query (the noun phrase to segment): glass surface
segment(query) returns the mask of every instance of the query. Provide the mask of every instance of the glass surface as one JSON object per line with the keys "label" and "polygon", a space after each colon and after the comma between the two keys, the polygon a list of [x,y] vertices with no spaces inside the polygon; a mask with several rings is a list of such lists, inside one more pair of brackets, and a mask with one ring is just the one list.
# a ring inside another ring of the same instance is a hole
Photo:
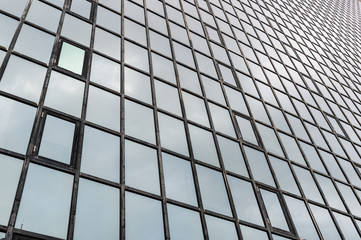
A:
{"label": "glass surface", "polygon": [[30,164],[18,213],[15,228],[22,229],[28,231],[39,233],[59,238],[65,239],[67,235],[72,192],[73,178],[71,175],[37,165],[33,164]]}
{"label": "glass surface", "polygon": [[272,156],[269,156],[270,161],[276,176],[281,189],[285,190],[300,196],[301,195],[298,188],[289,166],[288,166],[287,162]]}
{"label": "glass surface", "polygon": [[0,5],[2,10],[6,11],[19,17],[22,15],[25,6],[28,1],[26,0],[9,1],[7,0],[0,0]]}
{"label": "glass surface", "polygon": [[211,132],[204,130],[198,127],[192,126],[194,125],[189,125],[189,131],[192,145],[194,158],[213,165],[215,166],[219,166],[219,162],[217,154],[213,137]]}
{"label": "glass surface", "polygon": [[35,115],[36,109],[34,108],[16,101],[0,96],[0,136],[0,147],[8,150],[17,152],[23,154],[26,152],[28,145]]}
{"label": "glass surface", "polygon": [[204,56],[205,55],[195,52],[197,53],[195,53],[198,65],[198,67],[200,71],[209,75],[215,78],[218,78],[214,65],[213,61],[208,57]]}
{"label": "glass surface", "polygon": [[279,199],[276,193],[271,192],[263,189],[260,189],[261,194],[262,196],[263,202],[265,205],[267,213],[268,216],[272,226],[276,228],[279,228],[286,231],[289,231],[288,225],[285,218]]}
{"label": "glass surface", "polygon": [[74,134],[75,124],[48,115],[45,124],[42,137],[39,151],[39,155],[58,161],[68,164],[70,164],[71,155],[72,151]]}
{"label": "glass surface", "polygon": [[285,156],[284,155],[280,145],[275,133],[273,129],[265,126],[261,124],[256,123],[256,126],[260,135],[266,150],[277,154],[281,156]]}
{"label": "glass surface", "polygon": [[120,77],[121,71],[120,64],[112,61],[97,54],[93,54],[92,61],[90,79],[93,82],[101,85],[116,91],[120,93]]}
{"label": "glass surface", "polygon": [[237,111],[243,114],[248,115],[249,115],[249,112],[245,103],[244,97],[243,96],[241,92],[237,91],[232,88],[225,86],[225,91],[227,95],[230,106],[232,109]]}
{"label": "glass surface", "polygon": [[120,1],[108,0],[99,0],[99,4],[100,3],[115,10],[116,11],[120,12],[121,10],[121,3]]}
{"label": "glass surface", "polygon": [[275,184],[267,161],[265,156],[263,152],[256,150],[256,149],[245,146],[244,147],[245,153],[253,175],[254,179],[261,182],[268,184],[272,186],[275,186]]}
{"label": "glass surface", "polygon": [[205,167],[198,165],[196,167],[197,171],[201,194],[204,208],[208,210],[223,214],[229,216],[231,215],[231,211],[227,194],[223,178],[221,172],[215,171]]}
{"label": "glass surface", "polygon": [[269,239],[266,232],[253,228],[245,226],[246,225],[240,225],[242,235],[243,239],[249,239],[249,240],[253,239],[262,240],[267,240]]}
{"label": "glass surface", "polygon": [[173,61],[172,61],[157,54],[153,53],[151,54],[152,58],[152,63],[153,71],[154,75],[172,83],[176,84],[175,73],[174,68]]}
{"label": "glass surface", "polygon": [[47,92],[44,105],[74,116],[79,117],[81,116],[82,105],[83,101],[83,96],[85,84],[82,82],[55,71],[52,71],[50,78]]}
{"label": "glass surface", "polygon": [[182,66],[178,64],[177,66],[180,84],[182,88],[185,88],[198,94],[202,94],[199,82],[198,76],[196,72],[188,68]]}
{"label": "glass surface", "polygon": [[300,238],[306,239],[310,239],[314,240],[319,239],[317,232],[306,207],[303,201],[288,196],[284,196],[290,213],[297,231]]}
{"label": "glass surface", "polygon": [[345,238],[346,239],[348,240],[361,239],[361,238],[354,225],[349,217],[335,212],[333,213],[340,228]]}
{"label": "glass surface", "polygon": [[202,76],[202,80],[205,91],[207,98],[215,101],[218,103],[225,105],[226,105],[223,93],[221,87],[220,83],[209,78],[204,76]]}
{"label": "glass surface", "polygon": [[43,86],[43,84],[47,69],[39,65],[23,59],[13,55],[10,58],[4,73],[0,82],[0,90],[7,92],[26,99],[38,103]]}
{"label": "glass surface", "polygon": [[102,178],[115,182],[119,183],[120,179],[120,138],[117,136],[109,134],[91,127],[85,126],[84,135],[82,154],[81,171],[85,173],[90,174]]}
{"label": "glass surface", "polygon": [[173,205],[167,203],[168,218],[169,220],[170,236],[172,240],[195,239],[199,240],[203,239],[203,235],[202,228],[200,220],[200,216],[198,212],[193,211]]}
{"label": "glass surface", "polygon": [[255,131],[250,120],[243,118],[239,116],[236,116],[236,118],[242,137],[244,141],[247,141],[256,145],[258,145],[258,142],[256,138]]}
{"label": "glass surface", "polygon": [[287,154],[289,159],[298,163],[306,166],[306,164],[303,157],[301,152],[297,144],[295,139],[289,136],[282,133],[279,133],[279,135]]}
{"label": "glass surface", "polygon": [[237,240],[238,238],[234,223],[229,221],[224,220],[219,218],[208,215],[204,216],[206,217],[207,228],[210,240],[218,240],[222,239],[233,240]]}
{"label": "glass surface", "polygon": [[156,150],[134,142],[130,141],[125,141],[125,181],[126,185],[146,191],[156,194],[160,195],[158,165],[157,154]]}
{"label": "glass surface", "polygon": [[164,178],[166,193],[167,198],[169,198],[189,204],[196,206],[198,205],[195,190],[192,171],[191,167],[190,162],[162,152],[163,167],[164,171]]}
{"label": "glass surface", "polygon": [[67,14],[65,14],[64,22],[62,28],[61,35],[66,37],[83,45],[88,46],[89,46],[90,42],[92,27],[92,25],[71,15]]}
{"label": "glass surface", "polygon": [[2,195],[0,202],[0,224],[6,226],[8,223],[12,208],[18,184],[19,179],[22,169],[23,161],[4,155],[0,155],[0,162],[1,166],[0,171],[0,191]]}
{"label": "glass surface", "polygon": [[155,144],[155,135],[154,118],[152,109],[136,103],[129,101],[125,101],[125,132],[126,134],[154,144]]}
{"label": "glass surface", "polygon": [[356,215],[357,216],[361,216],[361,206],[358,200],[355,195],[355,194],[350,186],[337,182],[336,181],[336,186],[337,186],[340,192],[340,193],[343,197],[346,204],[350,210],[352,214]]}
{"label": "glass surface", "polygon": [[240,148],[239,143],[220,136],[217,136],[217,138],[224,165],[226,169],[226,170],[248,177],[248,174],[243,155]]}
{"label": "glass surface", "polygon": [[72,0],[71,5],[71,6],[70,10],[86,18],[89,18],[90,13],[92,4],[91,3],[91,2],[84,0]]}
{"label": "glass surface", "polygon": [[14,50],[45,63],[49,63],[50,58],[53,47],[55,37],[51,35],[30,26],[25,24],[22,27],[18,38],[15,45]]}
{"label": "glass surface", "polygon": [[184,105],[185,105],[185,109],[187,117],[190,120],[209,127],[209,122],[207,112],[205,106],[204,100],[193,95],[185,92],[182,92]]}
{"label": "glass surface", "polygon": [[127,67],[125,69],[125,94],[138,99],[147,103],[152,104],[151,90],[150,81],[150,77],[146,75]]}
{"label": "glass surface", "polygon": [[323,173],[326,173],[326,170],[321,160],[321,159],[317,153],[316,149],[312,146],[303,142],[299,141],[301,147],[308,161],[312,168],[317,170]]}
{"label": "glass surface", "polygon": [[116,95],[107,92],[98,88],[90,86],[89,89],[88,101],[86,119],[87,120],[116,131],[120,131],[120,97]]}
{"label": "glass surface", "polygon": [[124,35],[125,37],[145,46],[147,45],[146,38],[146,31],[145,27],[141,25],[127,19],[124,19]]}
{"label": "glass surface", "polygon": [[316,177],[321,188],[325,196],[327,201],[330,206],[336,208],[340,210],[346,211],[346,210],[342,201],[336,189],[331,180],[331,179],[325,177],[317,174]]}
{"label": "glass surface", "polygon": [[[101,26],[106,28],[118,34],[122,33],[121,32],[121,16],[117,14],[112,11],[108,10],[107,9],[100,6],[98,6],[97,13],[96,23]],[[102,1],[98,1],[101,3],[102,3]],[[115,10],[114,8],[111,9]],[[108,1],[110,0],[106,0]]]}
{"label": "glass surface", "polygon": [[74,46],[65,42],[63,42],[61,51],[58,63],[58,66],[70,71],[71,71],[77,74],[82,75],[85,52],[84,50]]}
{"label": "glass surface", "polygon": [[234,127],[228,110],[217,105],[210,103],[209,102],[209,107],[213,122],[214,127],[216,130],[233,137],[236,138]]}
{"label": "glass surface", "polygon": [[328,169],[330,173],[333,177],[338,178],[346,182],[346,180],[337,162],[337,161],[333,155],[325,151],[320,150],[321,157],[323,158],[324,162]]}
{"label": "glass surface", "polygon": [[102,239],[105,235],[108,240],[119,239],[120,209],[120,194],[119,189],[111,187],[91,181],[80,178],[78,195],[76,213],[74,232],[74,239]]}
{"label": "glass surface", "polygon": [[263,226],[264,225],[261,214],[255,195],[255,193],[250,182],[245,181],[228,175],[228,180],[230,187],[233,199],[237,213],[239,219],[246,221]]}
{"label": "glass surface", "polygon": [[185,131],[184,126],[184,122],[177,119],[161,113],[158,113],[159,128],[159,132],[160,136],[161,146],[170,150],[180,153],[184,155],[189,156],[188,148]]}
{"label": "glass surface", "polygon": [[330,215],[330,213],[324,208],[311,204],[310,203],[310,207],[317,223],[318,227],[319,227],[324,239],[329,239],[336,240],[341,239],[341,238]]}
{"label": "glass surface", "polygon": [[120,60],[121,40],[119,37],[106,31],[99,28],[96,28],[95,32],[94,47],[95,50],[107,55],[117,60]]}
{"label": "glass surface", "polygon": [[56,32],[57,30],[61,14],[61,11],[49,5],[44,3],[37,0],[36,0],[31,3],[31,5],[29,11],[26,17],[26,20],[36,24],[53,32]]}
{"label": "glass surface", "polygon": [[146,49],[127,41],[125,41],[124,52],[124,60],[126,64],[129,64],[135,67],[144,71],[149,72],[149,68],[148,53]]}
{"label": "glass surface", "polygon": [[161,202],[156,200],[128,192],[126,192],[125,197],[125,219],[126,223],[125,230],[125,239],[130,240],[155,240],[164,239],[163,221],[162,212]]}
{"label": "glass surface", "polygon": [[254,118],[257,120],[262,121],[270,125],[271,125],[266,111],[265,110],[264,106],[261,101],[258,100],[254,98],[247,96],[246,97],[246,101],[248,102],[249,106]]}
{"label": "glass surface", "polygon": [[179,116],[182,116],[180,104],[179,100],[178,89],[171,86],[160,81],[155,80],[154,85],[155,83],[155,87],[157,106],[160,108],[175,114]]}
{"label": "glass surface", "polygon": [[324,202],[316,185],[315,180],[314,180],[310,171],[306,169],[293,165],[294,170],[300,184],[303,190],[305,197],[318,202],[320,203],[324,203]]}
{"label": "glass surface", "polygon": [[168,57],[172,57],[171,52],[170,46],[169,39],[155,32],[150,30],[149,33],[149,37],[152,50],[154,50]]}
{"label": "glass surface", "polygon": [[273,121],[273,123],[275,127],[280,129],[286,132],[291,134],[291,131],[282,112],[282,111],[277,108],[273,107],[269,105],[267,105],[267,108],[270,115]]}

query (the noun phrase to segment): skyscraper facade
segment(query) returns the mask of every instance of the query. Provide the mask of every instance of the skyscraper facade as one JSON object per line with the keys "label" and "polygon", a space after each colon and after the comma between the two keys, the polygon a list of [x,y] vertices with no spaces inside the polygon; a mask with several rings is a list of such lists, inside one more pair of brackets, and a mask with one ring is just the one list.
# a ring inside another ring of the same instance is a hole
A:
{"label": "skyscraper facade", "polygon": [[220,240],[361,239],[361,47],[361,2],[355,0],[74,0],[0,0],[0,239],[151,240],[171,239],[178,240]]}

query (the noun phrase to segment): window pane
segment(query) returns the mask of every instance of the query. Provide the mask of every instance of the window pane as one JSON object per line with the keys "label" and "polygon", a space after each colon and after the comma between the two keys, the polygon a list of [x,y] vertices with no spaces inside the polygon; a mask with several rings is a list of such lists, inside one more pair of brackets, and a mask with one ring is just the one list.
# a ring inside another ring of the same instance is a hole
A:
{"label": "window pane", "polygon": [[164,171],[164,179],[166,191],[166,196],[169,198],[196,206],[198,205],[195,190],[192,171],[191,167],[190,162],[173,156],[162,152],[163,167]]}
{"label": "window pane", "polygon": [[23,12],[25,6],[28,1],[26,0],[9,1],[7,0],[0,0],[0,5],[2,9],[3,10],[4,10],[19,17],[20,17]]}
{"label": "window pane", "polygon": [[84,132],[84,140],[83,145],[82,156],[81,171],[95,176],[119,183],[120,177],[120,140],[118,136],[115,136],[99,130],[86,126]]}
{"label": "window pane", "polygon": [[265,156],[263,152],[256,150],[256,149],[245,146],[244,147],[244,148],[248,161],[249,164],[255,180],[268,184],[272,186],[275,186],[275,184],[267,161]]}
{"label": "window pane", "polygon": [[323,200],[318,189],[314,180],[309,170],[293,165],[295,173],[302,188],[305,196],[307,198],[318,202],[323,203]]}
{"label": "window pane", "polygon": [[350,218],[347,216],[334,212],[334,215],[339,226],[345,238],[345,239],[350,240],[356,239],[360,239],[360,236]]}
{"label": "window pane", "polygon": [[226,105],[221,87],[220,83],[209,78],[204,76],[202,76],[202,80],[207,98],[215,101],[223,105]]}
{"label": "window pane", "polygon": [[137,42],[145,46],[147,45],[146,38],[146,31],[145,27],[141,25],[127,19],[124,19],[124,36],[127,38]]}
{"label": "window pane", "polygon": [[92,29],[92,25],[68,14],[65,14],[65,17],[63,25],[61,34],[66,37],[77,42],[86,46],[89,46],[90,42],[91,33]]}
{"label": "window pane", "polygon": [[266,232],[253,228],[242,225],[240,225],[241,229],[241,231],[243,239],[252,239],[263,240],[267,240],[269,239]]}
{"label": "window pane", "polygon": [[125,101],[125,132],[126,134],[143,140],[151,143],[155,143],[155,134],[154,121],[153,110],[149,108],[139,104],[129,101]]}
{"label": "window pane", "polygon": [[246,115],[249,115],[248,109],[247,109],[244,98],[241,92],[235,90],[226,86],[225,85],[225,90],[227,95],[230,106],[232,109],[237,111]]}
{"label": "window pane", "polygon": [[6,149],[24,154],[26,151],[30,137],[31,132],[33,125],[34,118],[36,111],[36,109],[27,105],[0,96],[0,123],[0,147]]}
{"label": "window pane", "polygon": [[16,222],[15,227],[21,229],[29,231],[65,239],[67,234],[72,192],[73,176],[47,168],[39,166],[34,164],[30,164],[27,176]]}
{"label": "window pane", "polygon": [[296,199],[291,197],[285,196],[285,199],[292,218],[295,226],[297,230],[299,237],[303,239],[312,239],[314,240],[319,239],[317,232],[306,207],[303,201]]}
{"label": "window pane", "polygon": [[180,83],[182,88],[185,88],[194,92],[198,94],[202,94],[197,73],[194,71],[188,68],[182,66],[178,64],[177,66],[178,70],[179,77]]}
{"label": "window pane", "polygon": [[217,105],[209,103],[209,106],[214,126],[215,130],[219,131],[235,138],[236,137],[234,127],[228,110]]}
{"label": "window pane", "polygon": [[197,239],[199,240],[203,239],[203,234],[200,219],[199,213],[194,211],[193,211],[173,205],[169,204],[167,206],[169,222],[170,234],[171,240]]}
{"label": "window pane", "polygon": [[237,116],[236,117],[236,118],[241,134],[244,141],[247,141],[256,145],[258,145],[258,141],[257,141],[254,128],[253,128],[251,123],[250,120]]}
{"label": "window pane", "polygon": [[45,125],[41,142],[39,153],[39,155],[58,161],[68,164],[70,164],[70,161],[73,143],[75,124],[53,117],[48,115],[46,119]]}
{"label": "window pane", "polygon": [[281,156],[284,156],[283,152],[277,138],[275,133],[273,129],[270,128],[260,124],[256,123],[257,128],[262,140],[266,150],[277,154]]}
{"label": "window pane", "polygon": [[29,100],[38,103],[43,86],[43,84],[47,69],[39,65],[23,59],[12,55],[10,58],[2,78],[0,82],[0,88],[1,90]]}
{"label": "window pane", "polygon": [[125,141],[125,179],[126,185],[146,191],[156,194],[160,195],[159,182],[159,178],[158,165],[157,154],[156,150],[134,142],[130,141]]}
{"label": "window pane", "polygon": [[[120,34],[121,32],[121,16],[107,9],[100,6],[98,6],[97,13],[97,18],[96,20],[97,24],[98,24],[116,33]],[[98,1],[101,3],[104,1]],[[109,1],[113,1],[111,0],[106,0]],[[113,8],[112,8],[113,10],[115,9]],[[119,4],[120,6],[120,1]]]}
{"label": "window pane", "polygon": [[281,188],[282,189],[290,192],[300,196],[301,195],[298,188],[293,175],[292,174],[290,168],[287,163],[287,162],[269,155],[269,157],[270,161],[277,178],[279,184]]}
{"label": "window pane", "polygon": [[2,196],[0,202],[0,224],[6,226],[8,223],[12,208],[17,188],[20,175],[22,169],[23,161],[4,155],[0,155],[0,162],[1,166],[0,171],[0,191]]}
{"label": "window pane", "polygon": [[120,204],[119,202],[120,194],[118,189],[80,178],[79,189],[77,203],[76,215],[74,231],[74,239],[92,239],[96,240],[104,238],[105,235],[108,240],[119,239],[120,209]]}
{"label": "window pane", "polygon": [[79,117],[81,116],[81,112],[83,100],[84,87],[85,85],[84,83],[75,79],[54,71],[53,70],[50,79],[49,84],[45,101],[45,105],[60,111]]}
{"label": "window pane", "polygon": [[193,150],[194,158],[213,165],[215,166],[219,166],[219,162],[214,142],[213,137],[211,132],[202,129],[198,127],[192,126],[194,125],[189,125],[189,129]]}
{"label": "window pane", "polygon": [[283,144],[284,147],[287,153],[288,157],[291,161],[294,161],[306,166],[306,164],[299,148],[297,144],[295,139],[287,135],[280,133],[279,135]]}
{"label": "window pane", "polygon": [[184,155],[189,156],[187,142],[184,127],[184,122],[176,119],[177,118],[170,117],[164,114],[160,113],[158,113],[159,125],[160,139],[162,147],[166,148],[173,151],[180,153]]}
{"label": "window pane", "polygon": [[149,68],[148,53],[146,49],[127,41],[125,41],[124,52],[124,60],[126,64],[129,64],[146,72],[149,72]]}
{"label": "window pane", "polygon": [[125,235],[127,240],[157,240],[164,239],[163,221],[161,204],[159,201],[138,195],[132,193],[126,192],[125,201],[125,219],[126,223],[125,230]]}
{"label": "window pane", "polygon": [[50,58],[54,42],[55,37],[51,35],[25,24],[22,28],[14,49],[14,50],[33,58],[46,63],[49,63]]}
{"label": "window pane", "polygon": [[206,215],[207,228],[210,240],[218,240],[222,239],[233,240],[237,240],[238,238],[235,227],[233,222],[231,222],[215,217],[208,215]]}
{"label": "window pane", "polygon": [[186,112],[187,116],[187,119],[196,122],[205,126],[209,127],[209,123],[208,116],[205,106],[204,100],[191,94],[189,94],[185,92],[182,93]]}
{"label": "window pane", "polygon": [[113,90],[120,92],[120,64],[107,59],[97,54],[93,54],[91,70],[90,79],[90,81],[97,83]]}
{"label": "window pane", "polygon": [[125,67],[125,94],[134,98],[136,98],[149,104],[152,104],[152,94],[150,82],[150,77],[146,75],[134,70],[130,68]]}
{"label": "window pane", "polygon": [[120,131],[120,97],[116,95],[107,92],[98,88],[90,86],[89,89],[87,112],[86,118],[87,120],[116,131]]}
{"label": "window pane", "polygon": [[80,15],[81,15],[86,18],[89,18],[90,13],[91,9],[91,3],[85,0],[72,0],[71,5],[71,11],[72,11]]}
{"label": "window pane", "polygon": [[204,208],[209,210],[230,216],[231,215],[231,211],[227,194],[223,178],[221,173],[199,165],[197,165],[197,171],[198,177],[202,198]]}
{"label": "window pane", "polygon": [[289,231],[288,225],[286,221],[284,214],[283,216],[283,211],[280,204],[278,196],[274,193],[263,189],[260,189],[261,194],[265,205],[268,216],[273,227],[282,229],[286,231]]}
{"label": "window pane", "polygon": [[96,28],[95,32],[94,47],[95,50],[107,55],[115,59],[120,60],[121,40],[119,37],[115,35],[103,30],[99,28]]}
{"label": "window pane", "polygon": [[152,54],[152,63],[153,71],[154,75],[165,80],[170,82],[176,84],[175,73],[173,62],[174,61],[172,61],[157,54],[153,53]]}
{"label": "window pane", "polygon": [[26,20],[36,24],[49,30],[56,33],[61,15],[61,11],[37,0],[33,1],[31,5],[28,13],[26,17]]}
{"label": "window pane", "polygon": [[58,63],[58,66],[70,71],[71,71],[77,74],[82,75],[85,52],[84,50],[74,46],[65,42],[63,42],[61,51]]}
{"label": "window pane", "polygon": [[239,219],[246,221],[263,226],[263,222],[258,204],[251,183],[242,180],[234,177],[228,176],[229,183],[237,213]]}
{"label": "window pane", "polygon": [[155,80],[155,88],[157,104],[158,107],[165,110],[175,114],[179,116],[182,116],[179,99],[178,90],[178,89],[171,86],[160,81]]}
{"label": "window pane", "polygon": [[330,215],[330,213],[325,209],[312,204],[310,204],[310,207],[320,230],[325,240],[326,239],[341,239],[341,238]]}
{"label": "window pane", "polygon": [[248,174],[244,160],[243,155],[240,148],[239,143],[220,136],[217,136],[218,141],[220,150],[221,151],[222,159],[226,169],[229,171],[231,171],[244,176],[248,177]]}

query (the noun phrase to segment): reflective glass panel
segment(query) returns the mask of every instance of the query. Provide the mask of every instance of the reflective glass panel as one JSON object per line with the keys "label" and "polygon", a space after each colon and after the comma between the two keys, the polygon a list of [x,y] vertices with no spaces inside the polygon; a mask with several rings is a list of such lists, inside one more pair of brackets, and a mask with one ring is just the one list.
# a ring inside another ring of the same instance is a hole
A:
{"label": "reflective glass panel", "polygon": [[[121,32],[121,16],[107,9],[100,6],[98,6],[97,13],[97,17],[96,22],[103,27],[104,27],[116,33],[120,34]],[[113,1],[111,0],[106,0],[104,1]],[[99,1],[101,4],[104,0],[103,1]],[[113,10],[115,9],[113,8],[112,8]],[[119,4],[120,6],[120,1]]]}
{"label": "reflective glass panel", "polygon": [[49,30],[56,33],[61,15],[61,11],[44,3],[37,0],[34,0],[31,5],[28,13],[26,17],[26,20],[36,24]]}
{"label": "reflective glass panel", "polygon": [[244,239],[248,239],[267,240],[269,239],[266,232],[253,228],[245,226],[246,225],[240,225],[242,234],[242,236]]}
{"label": "reflective glass panel", "polygon": [[58,63],[58,66],[70,71],[71,71],[77,74],[82,75],[85,52],[84,50],[74,46],[65,42],[63,42],[62,46]]}
{"label": "reflective glass panel", "polygon": [[324,239],[336,239],[334,240],[341,239],[341,238],[330,215],[330,213],[325,209],[315,205],[311,204],[310,203],[310,207],[320,230],[322,235],[323,235]]}
{"label": "reflective glass panel", "polygon": [[17,228],[29,231],[43,234],[59,238],[65,239],[67,235],[71,199],[72,193],[73,177],[70,175],[34,164],[30,164],[19,209],[15,226]]}
{"label": "reflective glass panel", "polygon": [[205,106],[204,100],[193,95],[185,92],[183,92],[183,99],[187,116],[187,119],[194,121],[205,126],[209,126],[208,114],[207,113]]}
{"label": "reflective glass panel", "polygon": [[95,176],[109,180],[115,182],[119,182],[120,178],[120,139],[118,136],[112,135],[102,131],[86,126],[84,132],[83,148],[82,153],[81,171]]}
{"label": "reflective glass panel", "polygon": [[71,15],[65,13],[65,17],[61,33],[64,36],[83,45],[88,46],[89,46],[90,42],[92,27],[92,25]]}
{"label": "reflective glass panel", "polygon": [[125,69],[125,94],[132,97],[136,98],[147,103],[152,104],[151,90],[150,81],[150,77],[146,75],[127,67]]}
{"label": "reflective glass panel", "polygon": [[93,54],[92,61],[91,69],[90,80],[91,81],[111,89],[120,92],[120,64],[112,61],[97,54]]}
{"label": "reflective glass panel", "polygon": [[120,60],[121,40],[120,37],[117,36],[111,33],[99,28],[96,28],[95,32],[94,47],[95,50],[107,55],[117,60]]}
{"label": "reflective glass panel", "polygon": [[219,218],[208,215],[206,215],[207,231],[208,229],[209,239],[212,240],[218,240],[222,239],[233,240],[237,240],[238,238],[234,223],[229,221],[224,220]]}
{"label": "reflective glass panel", "polygon": [[179,99],[178,90],[178,89],[171,86],[160,81],[155,80],[155,88],[157,105],[158,107],[175,114],[179,116],[182,116]]}

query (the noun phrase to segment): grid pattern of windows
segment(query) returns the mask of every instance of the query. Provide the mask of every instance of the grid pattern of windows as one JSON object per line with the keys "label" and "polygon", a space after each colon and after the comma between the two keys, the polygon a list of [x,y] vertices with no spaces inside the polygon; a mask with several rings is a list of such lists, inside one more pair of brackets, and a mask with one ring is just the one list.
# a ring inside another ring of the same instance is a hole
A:
{"label": "grid pattern of windows", "polygon": [[356,0],[66,0],[0,0],[0,239],[119,239],[123,240],[166,239],[288,240],[293,239],[361,239],[361,39],[361,3]]}

